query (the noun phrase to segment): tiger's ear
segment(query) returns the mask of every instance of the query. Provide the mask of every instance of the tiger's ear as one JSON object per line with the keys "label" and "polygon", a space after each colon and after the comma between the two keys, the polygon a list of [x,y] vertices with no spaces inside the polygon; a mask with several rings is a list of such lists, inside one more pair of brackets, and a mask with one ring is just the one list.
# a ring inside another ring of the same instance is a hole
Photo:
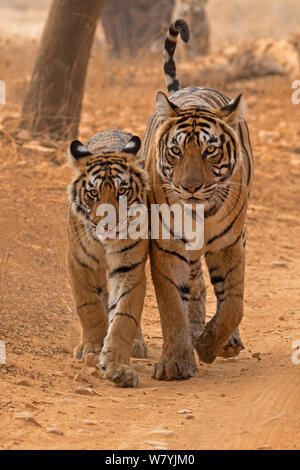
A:
{"label": "tiger's ear", "polygon": [[79,141],[77,140],[73,140],[75,141],[72,141],[68,150],[68,154],[69,160],[72,166],[77,168],[85,165],[87,158],[88,157],[92,155],[90,151]]}
{"label": "tiger's ear", "polygon": [[233,125],[238,121],[239,117],[243,112],[245,108],[245,105],[243,100],[242,99],[242,94],[239,94],[236,98],[232,100],[226,105],[221,108],[221,112],[222,118],[228,125]]}
{"label": "tiger's ear", "polygon": [[127,153],[135,155],[137,154],[139,150],[141,145],[141,141],[139,137],[137,136],[132,136],[128,143],[126,145],[122,152],[125,153]]}
{"label": "tiger's ear", "polygon": [[158,92],[156,98],[156,110],[157,110],[162,121],[164,121],[170,118],[174,117],[178,115],[180,111],[180,108],[171,102],[166,95],[162,92]]}

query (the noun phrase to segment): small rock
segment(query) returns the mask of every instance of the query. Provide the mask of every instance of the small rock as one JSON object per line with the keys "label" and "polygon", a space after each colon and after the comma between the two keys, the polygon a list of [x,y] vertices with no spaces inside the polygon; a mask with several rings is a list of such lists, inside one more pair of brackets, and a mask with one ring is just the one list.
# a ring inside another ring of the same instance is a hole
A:
{"label": "small rock", "polygon": [[174,434],[174,430],[161,429],[157,429],[159,430],[154,430],[150,431],[150,434],[154,434],[167,435],[165,436]]}
{"label": "small rock", "polygon": [[272,266],[277,267],[286,267],[287,269],[288,265],[284,262],[280,261],[276,261],[272,263]]}
{"label": "small rock", "polygon": [[91,385],[93,385],[93,382],[87,374],[82,368],[75,376],[74,379],[74,381],[80,381],[85,382]]}
{"label": "small rock", "polygon": [[192,410],[188,409],[180,409],[182,410],[178,410],[177,413],[180,414],[191,414],[192,412]]}
{"label": "small rock", "polygon": [[105,398],[117,403],[120,401],[114,397],[110,396],[106,396],[103,398]]}
{"label": "small rock", "polygon": [[159,441],[151,440],[145,440],[144,442],[147,444],[154,446],[164,447],[167,446],[167,443]]}
{"label": "small rock", "polygon": [[84,361],[89,367],[96,367],[99,361],[99,359],[98,355],[94,354],[95,353],[90,353],[85,356]]}
{"label": "small rock", "polygon": [[80,421],[85,424],[90,425],[97,425],[97,422],[92,420],[85,419],[81,419]]}
{"label": "small rock", "polygon": [[15,413],[14,417],[16,418],[14,419],[21,419],[27,422],[29,422],[37,426],[41,427],[40,423],[27,411],[22,411],[24,412]]}
{"label": "small rock", "polygon": [[259,352],[255,352],[257,353],[252,353],[252,358],[257,358],[255,359],[261,360],[261,353]]}
{"label": "small rock", "polygon": [[281,321],[285,321],[285,320],[284,316],[280,316],[279,319]]}
{"label": "small rock", "polygon": [[194,416],[190,414],[189,414],[187,415],[186,415],[185,419],[191,420],[189,419],[194,419]]}
{"label": "small rock", "polygon": [[93,390],[89,387],[85,387],[79,386],[74,391],[74,393],[82,395],[91,396],[95,395],[94,394]]}
{"label": "small rock", "polygon": [[28,403],[25,404],[26,408],[28,408],[32,410],[37,410],[38,408],[32,404],[28,402]]}
{"label": "small rock", "polygon": [[31,384],[29,380],[25,379],[22,379],[18,381],[17,380],[16,385],[26,386],[30,386]]}
{"label": "small rock", "polygon": [[268,445],[262,445],[264,446],[257,447],[256,450],[273,450],[272,446]]}
{"label": "small rock", "polygon": [[46,427],[46,432],[49,433],[50,433],[62,436],[63,435],[65,434],[60,430],[56,428],[52,427]]}

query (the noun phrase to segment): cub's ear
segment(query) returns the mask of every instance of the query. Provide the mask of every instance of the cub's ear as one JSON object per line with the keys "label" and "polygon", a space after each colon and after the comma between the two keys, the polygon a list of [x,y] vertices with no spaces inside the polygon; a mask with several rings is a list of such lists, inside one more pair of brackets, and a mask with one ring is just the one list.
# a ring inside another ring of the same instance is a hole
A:
{"label": "cub's ear", "polygon": [[86,161],[86,157],[88,157],[92,155],[90,151],[79,141],[77,140],[73,140],[75,141],[72,141],[68,150],[68,154],[70,163],[75,167],[81,167],[85,165]]}
{"label": "cub's ear", "polygon": [[244,102],[242,98],[242,94],[239,94],[236,98],[232,100],[226,105],[221,108],[221,112],[222,118],[228,125],[233,125],[238,121],[240,116],[244,112],[246,107]]}
{"label": "cub's ear", "polygon": [[180,108],[171,102],[166,95],[162,92],[158,92],[156,98],[156,110],[157,110],[162,121],[165,121],[170,118],[174,117],[178,115],[180,111]]}
{"label": "cub's ear", "polygon": [[131,138],[125,147],[122,152],[131,154],[135,155],[137,154],[139,150],[141,145],[141,141],[139,137],[137,136],[132,136]]}

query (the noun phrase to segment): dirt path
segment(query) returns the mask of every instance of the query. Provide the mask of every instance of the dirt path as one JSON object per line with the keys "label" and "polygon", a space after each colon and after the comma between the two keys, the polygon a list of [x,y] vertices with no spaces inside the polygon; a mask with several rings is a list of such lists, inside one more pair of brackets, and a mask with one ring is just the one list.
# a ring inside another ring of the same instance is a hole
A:
{"label": "dirt path", "polygon": [[[300,106],[291,105],[289,80],[275,78],[263,81],[237,83],[225,91],[232,96],[243,90],[249,107],[248,117],[256,161],[256,178],[249,210],[245,316],[240,329],[246,348],[237,359],[226,360],[218,359],[211,365],[199,364],[195,378],[184,382],[157,382],[151,379],[151,371],[160,354],[161,336],[158,313],[150,276],[143,318],[143,326],[149,349],[149,359],[133,361],[141,378],[138,389],[118,389],[108,382],[93,377],[94,396],[77,395],[73,391],[79,384],[72,380],[83,364],[72,359],[72,350],[78,338],[78,322],[73,310],[73,303],[65,269],[65,191],[72,172],[64,163],[64,155],[37,150],[35,142],[28,142],[19,149],[9,138],[1,139],[0,188],[1,260],[0,339],[6,342],[8,364],[0,366],[0,449],[152,449],[156,447],[171,449],[300,449],[300,366],[292,363],[292,343],[300,337],[299,277],[299,204]],[[142,134],[154,102],[155,91],[163,87],[160,68],[152,65],[119,69],[111,63],[104,71],[95,66],[88,80],[83,119],[80,134],[83,140],[100,128],[120,127]],[[6,131],[13,127],[22,94],[20,81],[10,87],[10,100],[5,109],[1,107],[0,122]],[[18,419],[18,413],[28,411],[39,424]],[[209,288],[208,313],[213,314],[215,301]],[[46,427],[55,427],[59,433],[48,433]],[[154,430],[169,430],[169,433],[155,434]],[[101,103],[101,110],[94,104]],[[114,109],[121,109],[117,116]]]}

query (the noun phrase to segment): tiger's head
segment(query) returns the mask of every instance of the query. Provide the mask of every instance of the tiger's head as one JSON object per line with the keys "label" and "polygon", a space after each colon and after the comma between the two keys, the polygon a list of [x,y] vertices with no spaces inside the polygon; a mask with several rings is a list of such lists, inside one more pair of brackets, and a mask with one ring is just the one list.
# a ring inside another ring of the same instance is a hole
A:
{"label": "tiger's head", "polygon": [[156,152],[158,156],[157,165],[158,171],[164,180],[164,184],[169,194],[176,196],[181,202],[202,203],[206,206],[216,201],[229,183],[240,160],[241,153],[239,141],[234,128],[240,115],[241,95],[220,109],[216,109],[208,107],[194,107],[180,108],[170,101],[163,92],[159,92],[157,96],[157,111],[160,121],[156,136]]}
{"label": "tiger's head", "polygon": [[[131,205],[142,204],[146,205],[146,197],[148,186],[147,174],[143,167],[143,163],[137,155],[141,142],[138,136],[132,136],[128,143],[122,151],[117,153],[92,153],[79,141],[75,140],[71,143],[68,153],[71,164],[75,169],[75,176],[69,187],[69,200],[73,213],[80,218],[84,225],[88,226],[90,231],[96,235],[97,226],[102,218],[97,210],[100,205],[108,205],[113,206],[116,215],[115,226],[115,233],[118,234],[121,228],[119,225],[119,200],[123,197],[127,204],[127,210]],[[108,228],[106,238],[111,238]]]}

